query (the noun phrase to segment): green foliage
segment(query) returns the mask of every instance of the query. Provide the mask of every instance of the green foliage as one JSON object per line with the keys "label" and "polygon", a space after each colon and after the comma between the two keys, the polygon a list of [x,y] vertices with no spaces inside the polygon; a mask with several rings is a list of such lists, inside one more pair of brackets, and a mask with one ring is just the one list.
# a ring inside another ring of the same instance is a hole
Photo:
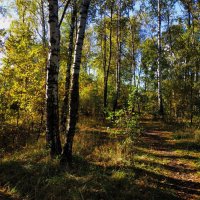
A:
{"label": "green foliage", "polygon": [[173,138],[176,140],[184,140],[189,139],[193,141],[198,145],[200,140],[200,131],[199,129],[195,129],[195,128],[190,127],[188,128],[180,129],[174,132],[173,134]]}
{"label": "green foliage", "polygon": [[128,105],[122,109],[120,109],[114,112],[108,112],[108,116],[107,119],[114,123],[116,127],[121,128],[125,134],[127,133],[131,135],[133,138],[138,137],[140,133],[139,122],[139,116],[134,110],[136,95],[136,91],[137,91],[134,87],[131,92],[130,91],[128,101],[127,103]]}

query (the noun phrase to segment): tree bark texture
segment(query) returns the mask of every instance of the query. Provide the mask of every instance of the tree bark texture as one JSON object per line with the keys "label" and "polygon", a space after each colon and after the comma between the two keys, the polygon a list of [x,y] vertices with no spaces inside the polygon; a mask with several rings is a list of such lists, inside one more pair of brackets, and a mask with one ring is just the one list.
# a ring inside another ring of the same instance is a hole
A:
{"label": "tree bark texture", "polygon": [[61,165],[66,164],[66,163],[71,164],[72,160],[72,152],[73,140],[75,133],[75,129],[78,117],[79,96],[79,78],[81,59],[82,55],[82,51],[85,33],[86,24],[88,11],[90,3],[91,0],[83,0],[82,3],[81,8],[81,12],[80,14],[81,16],[76,43],[74,55],[74,61],[72,71],[72,76],[70,92],[69,109],[69,118],[67,123],[66,140],[66,141],[61,159]]}
{"label": "tree bark texture", "polygon": [[73,60],[73,56],[74,42],[74,36],[76,25],[76,17],[77,13],[76,0],[74,0],[73,3],[73,9],[71,17],[70,33],[69,38],[69,45],[67,55],[67,66],[66,73],[65,88],[65,92],[63,101],[63,105],[61,115],[61,131],[64,132],[66,131],[66,124],[67,116],[69,108],[69,94],[70,90],[71,72],[71,68]]}
{"label": "tree bark texture", "polygon": [[53,157],[60,154],[62,150],[61,148],[61,144],[59,134],[59,117],[58,96],[58,82],[59,64],[60,42],[60,32],[58,24],[58,1],[56,0],[50,0],[48,1],[49,11],[49,20],[50,42],[50,46],[49,59],[47,69],[47,75],[46,96],[46,102],[47,122],[46,127],[47,145],[48,145],[50,149],[50,153],[51,157]]}

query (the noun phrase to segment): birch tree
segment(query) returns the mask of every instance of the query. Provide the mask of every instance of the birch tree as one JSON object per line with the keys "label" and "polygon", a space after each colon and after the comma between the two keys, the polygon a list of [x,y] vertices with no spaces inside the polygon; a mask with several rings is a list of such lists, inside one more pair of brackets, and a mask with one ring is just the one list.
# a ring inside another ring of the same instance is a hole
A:
{"label": "birch tree", "polygon": [[61,165],[67,164],[65,163],[71,164],[72,160],[72,152],[73,140],[75,133],[75,129],[78,117],[79,96],[79,78],[81,59],[82,55],[82,51],[85,33],[86,23],[89,7],[91,0],[83,0],[82,2],[80,15],[81,15],[80,23],[79,25],[74,54],[74,61],[72,69],[72,76],[70,92],[69,107],[69,118],[67,124],[66,138],[66,142],[64,146],[63,153],[61,159]]}
{"label": "birch tree", "polygon": [[76,25],[77,6],[76,0],[74,0],[73,3],[72,7],[71,21],[70,28],[69,41],[69,45],[67,55],[67,64],[66,73],[65,88],[65,92],[63,102],[63,104],[61,116],[61,130],[62,132],[66,131],[66,122],[68,110],[69,100],[70,85],[71,75],[71,67],[73,60],[73,56],[74,40],[74,36]]}
{"label": "birch tree", "polygon": [[48,1],[49,13],[49,20],[50,42],[50,46],[49,59],[47,69],[47,75],[46,96],[46,107],[47,117],[46,121],[47,125],[46,127],[47,143],[50,149],[50,153],[51,157],[61,154],[62,149],[59,134],[59,115],[58,94],[58,81],[59,65],[60,43],[60,32],[58,18],[58,0],[50,0]]}

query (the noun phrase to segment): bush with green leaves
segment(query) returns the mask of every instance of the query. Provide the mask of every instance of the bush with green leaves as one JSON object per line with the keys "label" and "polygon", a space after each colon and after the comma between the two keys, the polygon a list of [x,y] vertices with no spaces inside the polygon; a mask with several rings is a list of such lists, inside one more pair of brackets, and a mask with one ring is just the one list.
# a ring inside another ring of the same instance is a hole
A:
{"label": "bush with green leaves", "polygon": [[132,88],[130,92],[127,104],[127,106],[123,106],[125,107],[114,112],[107,112],[108,116],[107,119],[111,122],[118,128],[123,128],[123,132],[126,134],[130,134],[134,137],[135,137],[139,136],[140,132],[139,121],[139,117],[138,113],[134,112],[135,95],[137,91],[136,92],[136,88]]}

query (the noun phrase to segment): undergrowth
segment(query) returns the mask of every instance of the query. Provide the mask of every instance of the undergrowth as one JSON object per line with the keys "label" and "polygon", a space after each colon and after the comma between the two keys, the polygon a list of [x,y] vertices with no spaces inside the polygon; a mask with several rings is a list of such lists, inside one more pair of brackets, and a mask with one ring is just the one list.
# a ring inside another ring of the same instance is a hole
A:
{"label": "undergrowth", "polygon": [[188,128],[183,128],[176,131],[174,131],[173,136],[174,139],[177,140],[181,140],[188,139],[194,141],[195,143],[199,143],[200,141],[200,129],[190,128],[186,127]]}
{"label": "undergrowth", "polygon": [[[4,152],[0,164],[0,191],[10,195],[13,199],[28,200],[79,200],[87,199],[96,200],[103,199],[107,200],[124,199],[131,199],[142,200],[147,199],[152,200],[165,199],[177,199],[176,190],[169,188],[167,182],[165,187],[158,185],[166,183],[162,180],[171,180],[174,175],[174,170],[179,170],[174,162],[180,163],[189,168],[184,170],[191,170],[194,175],[199,173],[194,170],[200,169],[199,154],[182,146],[184,144],[175,143],[177,149],[170,149],[171,152],[157,151],[148,146],[145,141],[138,138],[132,137],[131,133],[124,133],[122,128],[117,127],[99,126],[93,120],[83,119],[78,126],[78,130],[75,136],[73,167],[65,169],[61,168],[59,164],[59,158],[52,160],[49,157],[49,153],[45,146],[45,137],[42,135],[37,143],[26,146],[11,153]],[[154,179],[159,182],[155,183],[151,181]],[[61,139],[64,140],[64,135]],[[86,120],[87,124],[83,122]],[[179,181],[174,179],[173,181]]]}
{"label": "undergrowth", "polygon": [[[12,153],[5,154],[0,163],[0,188],[3,188],[4,192],[17,199],[25,199],[30,200],[35,199],[39,200],[60,199],[121,199],[124,195],[124,191],[127,191],[126,198],[131,198],[138,195],[137,192],[133,192],[134,186],[131,190],[131,185],[134,179],[134,172],[127,167],[130,165],[132,153],[131,152],[132,139],[126,135],[118,134],[119,135],[114,134],[105,127],[103,131],[96,126],[96,128],[88,128],[88,123],[87,126],[88,130],[81,124],[79,124],[79,130],[75,136],[74,149],[74,161],[71,169],[63,170],[59,164],[59,158],[52,160],[49,157],[49,153],[45,147],[45,139],[42,135],[38,142],[20,149]],[[119,190],[117,195],[115,191]]]}

